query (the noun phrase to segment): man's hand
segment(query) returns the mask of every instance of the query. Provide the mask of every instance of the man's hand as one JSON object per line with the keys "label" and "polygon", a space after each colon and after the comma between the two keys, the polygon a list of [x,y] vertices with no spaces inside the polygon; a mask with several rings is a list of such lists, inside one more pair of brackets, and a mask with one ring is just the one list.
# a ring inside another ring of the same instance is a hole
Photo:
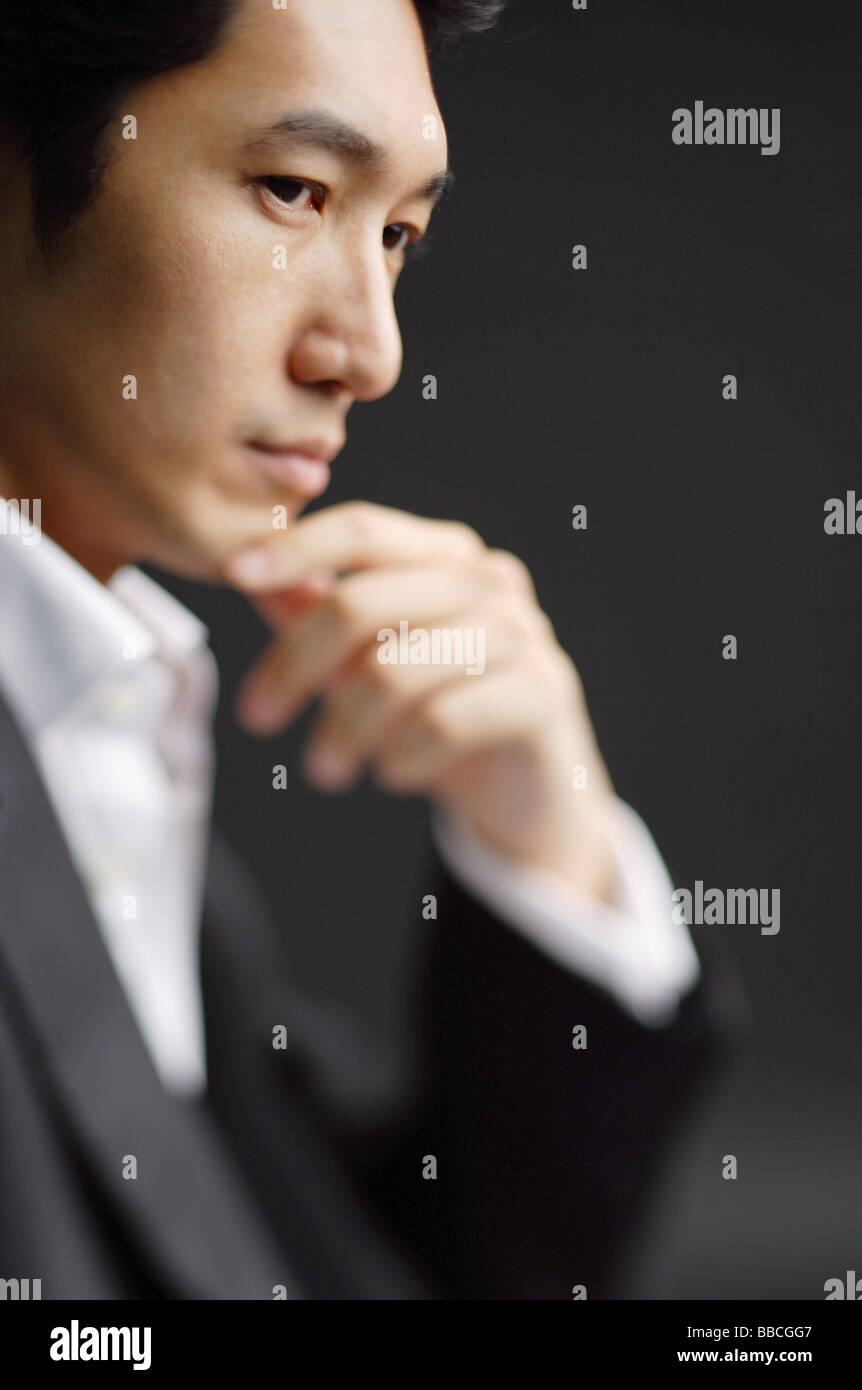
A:
{"label": "man's hand", "polygon": [[[382,787],[394,792],[422,793],[466,820],[478,836],[509,858],[549,869],[586,892],[610,901],[610,854],[601,827],[601,810],[614,791],[598,750],[574,664],[557,643],[551,623],[538,604],[528,569],[512,553],[488,548],[471,528],[458,522],[428,520],[367,502],[352,502],[304,517],[260,547],[233,554],[225,569],[227,580],[251,596],[278,634],[244,682],[236,709],[241,722],[256,733],[273,734],[292,720],[311,697],[322,696],[322,710],[303,759],[308,777],[319,788],[342,791],[353,783],[367,764]],[[401,634],[442,628],[471,640],[484,633],[484,668],[430,661],[417,647],[408,663],[385,661],[383,629]],[[573,787],[573,767],[586,768],[586,789]]]}

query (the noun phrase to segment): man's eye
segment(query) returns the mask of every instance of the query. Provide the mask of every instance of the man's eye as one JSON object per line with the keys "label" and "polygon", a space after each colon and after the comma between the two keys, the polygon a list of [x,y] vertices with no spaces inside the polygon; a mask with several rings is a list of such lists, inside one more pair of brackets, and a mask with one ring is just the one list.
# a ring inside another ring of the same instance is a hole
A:
{"label": "man's eye", "polygon": [[258,181],[279,203],[294,210],[303,210],[303,206],[310,206],[306,200],[311,199],[310,205],[312,210],[320,210],[325,200],[325,190],[320,186],[301,179],[284,176],[265,176]]}
{"label": "man's eye", "polygon": [[[272,175],[259,178],[256,182],[280,205],[293,211],[321,210],[326,200],[326,190],[321,185],[290,176]],[[411,256],[423,253],[427,248],[428,238],[412,227],[404,224],[388,224],[383,231],[382,238],[385,249]]]}
{"label": "man's eye", "polygon": [[383,243],[387,250],[404,251],[409,243],[409,230],[401,224],[388,224],[383,231]]}
{"label": "man's eye", "polygon": [[383,229],[383,244],[386,249],[398,252],[404,252],[416,245],[420,238],[412,229],[402,224],[390,224]]}

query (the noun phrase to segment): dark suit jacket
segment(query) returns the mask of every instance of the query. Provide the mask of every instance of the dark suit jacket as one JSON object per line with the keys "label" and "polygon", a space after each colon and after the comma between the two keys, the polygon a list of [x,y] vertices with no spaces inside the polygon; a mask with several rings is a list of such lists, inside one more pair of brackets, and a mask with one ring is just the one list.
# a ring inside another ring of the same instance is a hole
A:
{"label": "dark suit jacket", "polygon": [[[303,996],[292,983],[281,936],[255,883],[217,832],[212,839],[200,944],[210,1084],[206,1102],[173,1099],[158,1078],[118,982],[31,755],[6,704],[0,703],[0,1279],[41,1279],[43,1299],[195,1298],[246,1299],[571,1298],[573,1284],[585,1284],[588,1298],[612,1295],[617,1264],[670,1128],[722,1045],[734,1008],[721,965],[701,943],[704,978],[666,1029],[643,1028],[591,985],[555,965],[481,907],[439,868],[438,920],[424,924],[413,1084],[387,1104],[367,1045],[339,1015]],[[575,1024],[587,1024],[587,1050],[570,1046]],[[287,1049],[272,1047],[276,1026],[286,1029]]]}

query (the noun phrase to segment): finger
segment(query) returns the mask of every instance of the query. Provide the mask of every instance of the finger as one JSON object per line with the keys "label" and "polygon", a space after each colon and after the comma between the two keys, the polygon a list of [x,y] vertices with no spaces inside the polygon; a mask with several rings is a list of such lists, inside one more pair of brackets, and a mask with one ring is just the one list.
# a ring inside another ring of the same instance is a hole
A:
{"label": "finger", "polygon": [[316,576],[299,582],[283,590],[249,595],[249,600],[268,624],[275,629],[287,628],[314,609],[330,594],[336,582],[335,577]]}
{"label": "finger", "polygon": [[424,692],[460,677],[449,668],[423,668],[419,681],[416,668],[412,668],[414,688],[411,693],[407,681],[403,687],[384,687],[370,679],[364,678],[348,681],[328,700],[303,755],[303,768],[308,779],[323,790],[341,790],[354,783],[374,751],[396,727]]}
{"label": "finger", "polygon": [[291,584],[299,577],[319,569],[338,571],[382,565],[412,564],[428,560],[475,555],[485,547],[476,533],[462,522],[431,520],[368,502],[350,502],[337,505],[299,519],[288,531],[274,534],[272,539],[233,553],[224,566],[226,581],[251,590],[263,590]]}
{"label": "finger", "polygon": [[507,550],[491,548],[487,550],[485,558],[488,565],[502,583],[532,602],[537,598],[532,576],[528,567],[518,556]]}
{"label": "finger", "polygon": [[340,581],[315,611],[273,642],[244,681],[238,696],[237,715],[252,728],[273,730],[281,726],[314,694],[326,686],[346,663],[371,641],[399,646],[411,628],[431,623],[441,631],[450,632],[449,622],[471,602],[476,603],[485,591],[485,581],[480,571],[451,566],[444,567],[362,572]]}
{"label": "finger", "polygon": [[534,734],[548,721],[548,700],[541,680],[536,679],[536,672],[523,663],[508,664],[488,673],[487,679],[464,681],[443,690],[416,709],[381,752],[375,764],[375,776],[388,790],[427,791],[457,763],[469,757]]}
{"label": "finger", "polygon": [[[474,662],[472,669],[456,664],[384,664],[379,661],[380,649],[375,646],[364,651],[360,664],[328,694],[323,711],[314,729],[304,755],[305,771],[310,780],[323,789],[336,790],[351,785],[359,775],[363,766],[419,704],[447,685],[468,679],[467,668],[483,675],[490,668],[512,658],[515,642],[514,634],[504,631],[494,634],[482,656],[482,673]],[[486,615],[467,615],[462,630],[477,631],[474,620]]]}

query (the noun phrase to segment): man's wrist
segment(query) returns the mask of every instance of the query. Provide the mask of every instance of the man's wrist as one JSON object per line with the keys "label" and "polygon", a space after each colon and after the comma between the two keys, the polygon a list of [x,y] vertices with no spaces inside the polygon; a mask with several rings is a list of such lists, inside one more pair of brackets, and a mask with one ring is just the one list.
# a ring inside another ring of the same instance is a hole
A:
{"label": "man's wrist", "polygon": [[504,845],[496,842],[468,820],[466,824],[473,835],[495,853],[502,855],[514,866],[529,870],[542,870],[578,892],[612,907],[616,905],[619,894],[617,862],[607,827],[608,817],[613,813],[612,798],[593,799],[565,832],[556,831],[553,845],[533,844],[529,853],[521,853],[509,843]]}
{"label": "man's wrist", "polygon": [[615,857],[599,816],[591,813],[580,819],[574,828],[571,847],[566,854],[539,861],[536,866],[546,870],[579,892],[611,906],[616,903],[618,891]]}

